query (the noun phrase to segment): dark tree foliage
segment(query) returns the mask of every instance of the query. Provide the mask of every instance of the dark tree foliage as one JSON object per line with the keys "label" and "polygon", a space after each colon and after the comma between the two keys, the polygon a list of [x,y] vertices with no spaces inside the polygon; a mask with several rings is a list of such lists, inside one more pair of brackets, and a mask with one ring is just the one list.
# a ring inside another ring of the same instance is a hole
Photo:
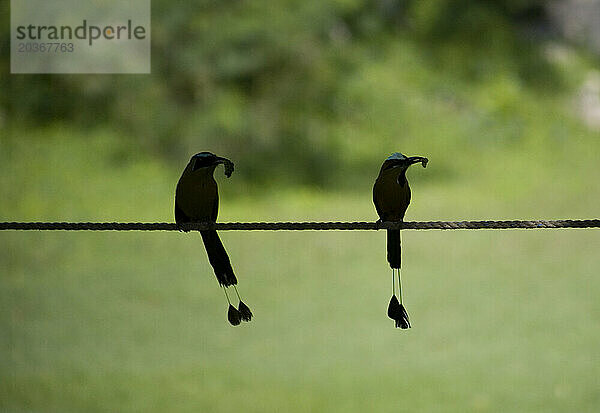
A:
{"label": "dark tree foliage", "polygon": [[[337,155],[341,141],[332,137],[336,127],[346,121],[340,102],[340,90],[358,66],[378,59],[399,36],[413,40],[434,65],[475,79],[489,68],[488,62],[498,58],[517,66],[524,82],[535,82],[552,75],[520,32],[520,26],[543,23],[543,2],[539,0],[469,1],[350,0],[327,2],[316,0],[269,1],[265,0],[172,2],[164,0],[152,0],[152,75],[9,75],[9,36],[1,39],[0,113],[15,126],[67,122],[83,128],[108,125],[137,143],[140,148],[166,157],[179,159],[199,150],[213,150],[247,165],[241,176],[257,181],[271,179],[275,171],[281,179],[292,179],[307,183],[327,184],[330,170],[342,161]],[[1,2],[0,15],[5,22],[9,21],[8,2]]]}

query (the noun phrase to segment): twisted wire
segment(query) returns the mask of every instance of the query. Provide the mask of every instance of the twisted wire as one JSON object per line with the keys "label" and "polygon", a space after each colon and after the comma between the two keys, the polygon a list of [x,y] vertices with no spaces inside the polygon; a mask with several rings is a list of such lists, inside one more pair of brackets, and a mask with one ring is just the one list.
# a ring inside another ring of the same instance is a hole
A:
{"label": "twisted wire", "polygon": [[179,225],[174,223],[158,222],[154,223],[132,222],[0,222],[0,230],[6,230],[27,231],[31,230],[46,231],[157,231],[202,230],[214,229],[222,231],[298,231],[309,230],[313,231],[328,230],[375,230],[390,229],[413,230],[429,230],[433,229],[444,230],[471,229],[547,229],[570,228],[600,228],[600,219],[588,219],[586,220],[497,220],[475,221],[430,221],[396,222],[268,222],[190,223]]}

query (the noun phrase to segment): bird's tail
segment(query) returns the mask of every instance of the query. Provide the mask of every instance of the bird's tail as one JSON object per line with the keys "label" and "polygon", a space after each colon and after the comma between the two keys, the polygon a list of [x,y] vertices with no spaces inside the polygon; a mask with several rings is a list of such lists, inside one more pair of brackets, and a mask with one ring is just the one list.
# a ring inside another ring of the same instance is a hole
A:
{"label": "bird's tail", "polygon": [[387,259],[392,269],[399,269],[401,266],[401,249],[400,230],[387,230]]}
{"label": "bird's tail", "polygon": [[205,231],[200,231],[209,261],[214,270],[218,282],[225,287],[237,284],[237,280],[226,251],[216,231],[214,230],[203,230]]}

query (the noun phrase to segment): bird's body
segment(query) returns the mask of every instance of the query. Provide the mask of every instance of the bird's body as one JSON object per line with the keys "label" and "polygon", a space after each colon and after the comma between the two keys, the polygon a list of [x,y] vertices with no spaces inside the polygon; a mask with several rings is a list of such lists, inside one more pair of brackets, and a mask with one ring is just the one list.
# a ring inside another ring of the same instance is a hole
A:
{"label": "bird's body", "polygon": [[[390,161],[385,161],[377,178],[373,188],[373,201],[382,222],[389,221],[395,222],[402,221],[409,204],[411,196],[410,188],[405,176],[405,171],[398,167],[394,167],[390,165]],[[401,264],[401,249],[400,230],[387,229],[387,258],[391,268],[398,269]]]}
{"label": "bird's body", "polygon": [[376,180],[373,189],[373,201],[377,211],[382,221],[402,221],[411,199],[411,193],[410,188],[405,176],[405,171],[401,171],[396,168],[385,169],[385,162]]}
{"label": "bird's body", "polygon": [[177,185],[176,192],[176,219],[177,223],[192,222],[216,222],[218,211],[219,198],[218,195],[218,187],[213,175],[216,165],[212,167],[199,169],[194,172],[189,164],[184,171]]}
{"label": "bird's body", "polygon": [[[177,224],[181,224],[193,222],[216,222],[218,214],[219,201],[217,184],[214,178],[214,170],[220,164],[225,164],[225,174],[229,177],[233,171],[233,163],[225,158],[218,157],[208,152],[203,152],[193,156],[183,172],[177,184],[175,202],[175,219]],[[227,253],[220,239],[216,230],[200,230],[208,258],[219,284],[225,288],[237,285],[237,280]],[[237,310],[230,305],[228,317],[230,322],[235,325],[239,324],[241,320],[250,321],[252,314],[249,309],[240,299],[240,310]],[[229,298],[226,294],[229,303]]]}
{"label": "bird's body", "polygon": [[[411,164],[419,162],[425,167],[428,161],[426,157],[407,157],[399,153],[394,153],[384,161],[373,188],[373,201],[377,212],[382,222],[402,222],[411,200],[411,191],[406,176],[406,170]],[[395,320],[397,327],[410,328],[408,316],[402,304],[400,275],[401,261],[401,243],[400,230],[387,229],[387,260],[393,271],[394,280],[394,270],[398,270],[398,287],[400,295],[400,302],[396,297],[394,288],[392,300],[388,309],[388,315]]]}

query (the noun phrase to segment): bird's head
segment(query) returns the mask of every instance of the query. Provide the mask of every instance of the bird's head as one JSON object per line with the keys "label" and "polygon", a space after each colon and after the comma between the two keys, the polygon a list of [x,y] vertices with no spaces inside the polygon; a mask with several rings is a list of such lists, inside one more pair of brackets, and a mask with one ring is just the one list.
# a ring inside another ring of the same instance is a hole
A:
{"label": "bird's head", "polygon": [[405,171],[411,165],[417,163],[421,163],[424,168],[427,166],[428,160],[427,158],[418,156],[407,157],[401,153],[395,152],[386,159],[381,167],[381,171],[399,171],[397,172]]}
{"label": "bird's head", "polygon": [[201,152],[192,156],[189,163],[192,172],[205,169],[212,172],[219,164],[224,164],[225,170],[225,176],[230,177],[234,170],[234,164],[229,159],[217,156],[210,152]]}

